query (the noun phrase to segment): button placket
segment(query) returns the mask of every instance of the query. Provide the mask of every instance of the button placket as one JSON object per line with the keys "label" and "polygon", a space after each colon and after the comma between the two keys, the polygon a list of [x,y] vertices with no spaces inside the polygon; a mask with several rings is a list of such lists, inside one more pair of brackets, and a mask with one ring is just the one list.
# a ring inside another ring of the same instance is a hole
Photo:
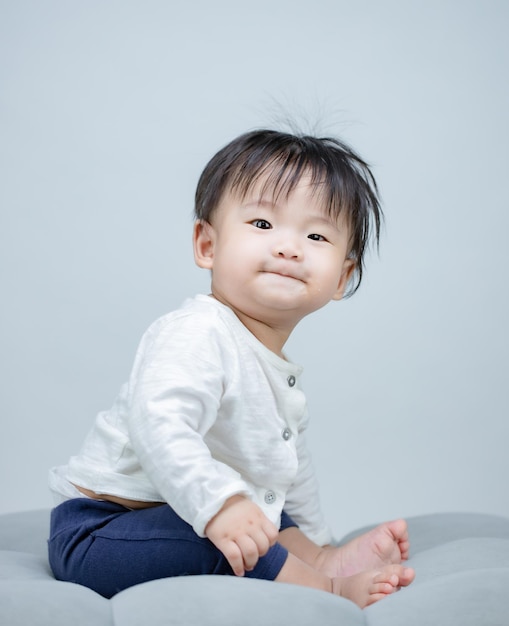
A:
{"label": "button placket", "polygon": [[292,436],[292,431],[287,427],[281,431],[281,435],[284,441],[288,441]]}
{"label": "button placket", "polygon": [[276,494],[271,490],[267,490],[264,497],[265,504],[273,504],[276,500]]}

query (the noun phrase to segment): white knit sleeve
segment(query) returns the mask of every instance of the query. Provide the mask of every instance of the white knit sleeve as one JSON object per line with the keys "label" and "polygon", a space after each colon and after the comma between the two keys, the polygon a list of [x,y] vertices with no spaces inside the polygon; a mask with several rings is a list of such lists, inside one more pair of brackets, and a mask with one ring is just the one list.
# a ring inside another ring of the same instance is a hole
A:
{"label": "white knit sleeve", "polygon": [[213,458],[202,438],[215,422],[225,382],[224,358],[230,339],[222,336],[212,325],[203,324],[203,319],[190,316],[183,316],[173,323],[160,323],[151,329],[143,339],[139,349],[129,384],[129,412],[128,425],[131,442],[142,467],[160,494],[184,520],[191,524],[198,535],[203,537],[206,524],[217,513],[228,498],[237,493],[249,493],[249,489],[238,472]]}

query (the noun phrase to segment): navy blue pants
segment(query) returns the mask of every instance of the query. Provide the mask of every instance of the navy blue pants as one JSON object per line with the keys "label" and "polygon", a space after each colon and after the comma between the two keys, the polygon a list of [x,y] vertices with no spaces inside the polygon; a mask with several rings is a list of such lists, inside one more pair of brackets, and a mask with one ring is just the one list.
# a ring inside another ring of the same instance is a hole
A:
{"label": "navy blue pants", "polygon": [[[124,589],[143,582],[166,577],[207,574],[233,575],[233,571],[222,553],[207,538],[202,538],[167,505],[163,505],[139,510],[132,510],[108,501],[98,501],[86,498],[77,498],[65,502],[52,510],[50,534],[48,545],[50,564],[56,579],[84,585],[109,598]],[[259,579],[274,580],[285,563],[288,553],[284,547],[276,543],[246,576]],[[296,525],[290,517],[283,512],[281,530]]]}

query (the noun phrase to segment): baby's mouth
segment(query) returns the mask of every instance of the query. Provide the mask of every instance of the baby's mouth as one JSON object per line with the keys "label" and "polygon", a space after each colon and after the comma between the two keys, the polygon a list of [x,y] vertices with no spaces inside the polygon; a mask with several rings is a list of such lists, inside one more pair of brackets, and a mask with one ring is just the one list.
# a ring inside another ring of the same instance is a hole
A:
{"label": "baby's mouth", "polygon": [[290,271],[283,268],[267,268],[263,270],[262,269],[262,273],[273,274],[285,278],[296,280],[304,283],[304,278],[302,274],[294,271]]}

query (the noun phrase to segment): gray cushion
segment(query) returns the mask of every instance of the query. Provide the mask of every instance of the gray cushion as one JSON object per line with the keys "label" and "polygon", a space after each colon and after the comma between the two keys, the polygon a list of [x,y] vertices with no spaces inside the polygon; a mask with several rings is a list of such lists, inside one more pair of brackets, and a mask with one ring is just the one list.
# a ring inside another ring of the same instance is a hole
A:
{"label": "gray cushion", "polygon": [[[412,585],[362,611],[353,603],[327,593],[296,586],[229,577],[203,576],[156,580],[125,590],[108,601],[86,587],[54,580],[48,564],[46,550],[49,521],[49,510],[0,515],[0,624],[8,626],[103,626],[107,625],[130,626],[231,626],[331,625],[338,626],[426,626],[430,625],[459,626],[507,626],[509,619],[506,599],[509,586],[509,520],[496,516],[473,514],[441,514],[417,517],[408,520],[412,546],[409,564],[416,568],[416,580]],[[365,530],[361,529],[343,541]]]}

